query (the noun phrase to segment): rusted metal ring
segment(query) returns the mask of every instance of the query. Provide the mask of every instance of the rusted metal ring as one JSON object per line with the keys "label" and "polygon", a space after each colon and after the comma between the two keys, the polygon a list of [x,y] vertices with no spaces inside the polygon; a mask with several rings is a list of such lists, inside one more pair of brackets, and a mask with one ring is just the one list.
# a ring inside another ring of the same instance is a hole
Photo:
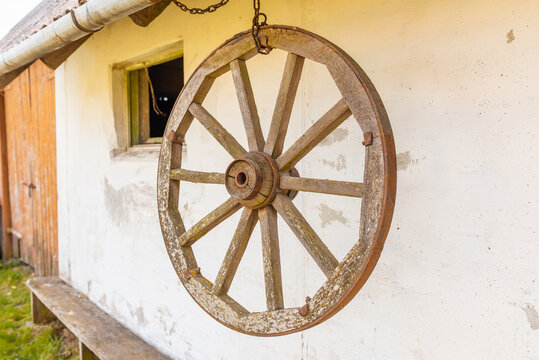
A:
{"label": "rusted metal ring", "polygon": [[[294,167],[292,167],[288,172],[289,176],[296,177],[300,177],[300,175],[296,168]],[[299,192],[295,190],[289,190],[286,194],[289,198],[293,200],[297,196]]]}
{"label": "rusted metal ring", "polygon": [[73,24],[75,25],[75,27],[81,31],[88,33],[94,33],[100,31],[105,26],[102,26],[98,29],[94,30],[91,30],[86,28],[81,25],[80,24],[76,18],[74,10],[72,9],[70,12]]}

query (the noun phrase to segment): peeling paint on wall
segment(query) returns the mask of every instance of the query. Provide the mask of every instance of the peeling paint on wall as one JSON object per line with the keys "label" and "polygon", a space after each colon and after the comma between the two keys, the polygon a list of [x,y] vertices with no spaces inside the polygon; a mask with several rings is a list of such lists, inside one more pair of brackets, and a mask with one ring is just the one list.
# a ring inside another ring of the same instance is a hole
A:
{"label": "peeling paint on wall", "polygon": [[506,35],[506,40],[507,38],[506,42],[509,44],[515,40],[515,38],[514,33],[512,28]]}
{"label": "peeling paint on wall", "polygon": [[347,168],[346,161],[346,157],[345,159],[344,155],[340,154],[337,158],[336,160],[331,160],[323,159],[321,160],[322,164],[323,164],[332,168],[338,171],[342,170]]}
{"label": "peeling paint on wall", "polygon": [[534,306],[530,304],[526,304],[525,306],[522,306],[522,308],[525,313],[531,329],[535,330],[539,329],[539,314]]}
{"label": "peeling paint on wall", "polygon": [[107,308],[108,307],[107,298],[106,294],[103,294],[100,298],[98,302],[99,302],[99,303],[103,308]]}
{"label": "peeling paint on wall", "polygon": [[405,151],[407,152],[398,153],[397,156],[397,170],[399,171],[403,171],[407,170],[410,166],[416,165],[419,163],[418,159],[413,159],[411,156],[409,151]]}
{"label": "peeling paint on wall", "polygon": [[321,142],[320,143],[321,146],[328,146],[334,143],[342,141],[346,139],[348,135],[348,129],[344,128],[337,128],[328,136]]}
{"label": "peeling paint on wall", "polygon": [[142,184],[132,184],[123,186],[118,189],[114,188],[109,182],[107,178],[105,178],[104,183],[105,205],[108,212],[111,217],[113,222],[121,226],[129,223],[130,216],[136,211],[141,211],[141,209],[146,208],[148,204],[154,202],[155,193],[155,189],[150,186]]}
{"label": "peeling paint on wall", "polygon": [[139,306],[135,310],[131,310],[130,312],[132,317],[136,318],[137,322],[139,326],[148,324],[147,323],[147,321],[145,317],[143,308]]}
{"label": "peeling paint on wall", "polygon": [[348,224],[348,219],[344,217],[343,212],[331,208],[325,204],[321,204],[319,207],[319,215],[322,222],[321,224],[323,228],[334,222],[339,222],[343,224]]}
{"label": "peeling paint on wall", "polygon": [[162,325],[167,335],[172,335],[176,330],[176,323],[172,321],[173,317],[168,308],[162,306],[158,308],[158,311],[160,315],[160,322]]}

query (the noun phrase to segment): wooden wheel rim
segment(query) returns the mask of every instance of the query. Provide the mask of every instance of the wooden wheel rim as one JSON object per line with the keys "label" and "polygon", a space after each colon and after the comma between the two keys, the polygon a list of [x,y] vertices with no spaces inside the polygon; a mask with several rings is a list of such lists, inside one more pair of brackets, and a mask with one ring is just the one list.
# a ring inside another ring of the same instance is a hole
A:
{"label": "wooden wheel rim", "polygon": [[[287,51],[289,55],[286,66],[294,66],[293,61],[304,58],[326,65],[343,97],[342,102],[357,121],[366,136],[366,151],[364,182],[361,189],[362,199],[359,239],[333,271],[326,273],[328,279],[309,301],[307,306],[279,309],[278,291],[267,296],[269,311],[250,313],[226,294],[227,285],[217,279],[215,286],[202,276],[190,246],[212,228],[185,230],[181,216],[177,208],[180,180],[197,178],[195,172],[181,170],[182,141],[195,117],[215,125],[216,121],[200,106],[216,78],[232,69],[234,77],[247,72],[243,62],[258,54],[249,31],[236,35],[212,52],[198,67],[185,85],[175,104],[173,111],[168,121],[160,153],[158,172],[158,208],[165,245],[174,268],[188,292],[203,309],[219,322],[239,332],[260,336],[282,335],[307,329],[328,319],[345,306],[356,294],[370,275],[379,257],[391,223],[396,192],[396,160],[393,136],[386,112],[378,93],[364,72],[355,61],[335,45],[319,36],[299,28],[284,26],[264,26],[259,34],[272,48]],[[289,208],[288,197],[278,194],[272,205],[258,210],[264,242],[264,224],[271,223],[278,207],[279,214]],[[231,198],[207,216],[218,223],[241,208],[237,201]],[[238,229],[247,230],[249,238],[256,221],[256,210],[244,208]],[[248,130],[249,150],[262,150],[264,143],[260,144],[260,133],[254,120]],[[282,148],[275,140],[273,146],[281,172],[287,171],[299,161],[286,162],[290,157],[283,159]],[[248,95],[242,108],[242,117],[259,120],[255,106],[252,114]],[[226,149],[236,160],[247,152],[238,144],[227,144]],[[215,173],[206,173],[204,179],[195,182],[224,183],[224,175]],[[235,77],[236,88],[244,86],[244,94],[249,95],[250,85]],[[280,268],[277,278],[265,273],[266,281],[280,281]],[[267,231],[266,238],[278,237]],[[280,94],[287,79],[283,76]],[[269,134],[266,145],[273,140]],[[217,138],[225,135],[211,133]],[[217,283],[222,285],[216,292]],[[235,234],[233,241],[238,241]]]}

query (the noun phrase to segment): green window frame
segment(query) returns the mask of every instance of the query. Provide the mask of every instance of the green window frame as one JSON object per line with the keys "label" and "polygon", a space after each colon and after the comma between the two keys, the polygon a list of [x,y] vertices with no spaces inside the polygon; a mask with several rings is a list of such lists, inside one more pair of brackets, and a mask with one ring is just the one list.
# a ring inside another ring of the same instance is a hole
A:
{"label": "green window frame", "polygon": [[150,137],[150,109],[148,79],[147,72],[147,68],[183,57],[183,49],[172,53],[154,58],[150,60],[135,64],[125,68],[127,84],[129,111],[130,146],[157,144],[162,143],[162,137]]}

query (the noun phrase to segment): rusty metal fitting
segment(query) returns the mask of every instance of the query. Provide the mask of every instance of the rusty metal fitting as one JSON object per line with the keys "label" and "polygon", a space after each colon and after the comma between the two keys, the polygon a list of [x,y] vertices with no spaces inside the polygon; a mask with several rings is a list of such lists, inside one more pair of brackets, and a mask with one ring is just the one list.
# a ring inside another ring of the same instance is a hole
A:
{"label": "rusty metal fitting", "polygon": [[175,143],[183,144],[184,140],[182,136],[178,135],[173,131],[169,131],[168,135],[167,133],[167,138],[170,142]]}
{"label": "rusty metal fitting", "polygon": [[310,310],[309,306],[310,305],[306,304],[301,307],[300,307],[299,311],[300,315],[304,317],[307,316]]}
{"label": "rusty metal fitting", "polygon": [[184,269],[183,276],[185,280],[189,280],[191,277],[191,273],[187,268],[185,271]]}
{"label": "rusty metal fitting", "polygon": [[[292,200],[297,196],[299,192],[295,190],[288,190],[286,193],[287,196]],[[293,167],[288,171],[289,176],[296,177],[300,177],[300,175],[298,171],[295,167]]]}
{"label": "rusty metal fitting", "polygon": [[198,268],[190,269],[186,269],[183,273],[185,281],[186,280],[190,279],[192,276],[193,275],[199,275],[200,273],[200,267],[196,267]]}
{"label": "rusty metal fitting", "polygon": [[305,316],[304,317],[308,315],[310,311],[309,303],[311,300],[311,298],[307,296],[305,300],[306,302],[306,304],[301,307],[300,306],[299,312],[301,316]]}
{"label": "rusty metal fitting", "polygon": [[366,132],[362,135],[364,135],[364,141],[361,143],[365,146],[367,146],[372,145],[373,141],[373,136],[372,132]]}

